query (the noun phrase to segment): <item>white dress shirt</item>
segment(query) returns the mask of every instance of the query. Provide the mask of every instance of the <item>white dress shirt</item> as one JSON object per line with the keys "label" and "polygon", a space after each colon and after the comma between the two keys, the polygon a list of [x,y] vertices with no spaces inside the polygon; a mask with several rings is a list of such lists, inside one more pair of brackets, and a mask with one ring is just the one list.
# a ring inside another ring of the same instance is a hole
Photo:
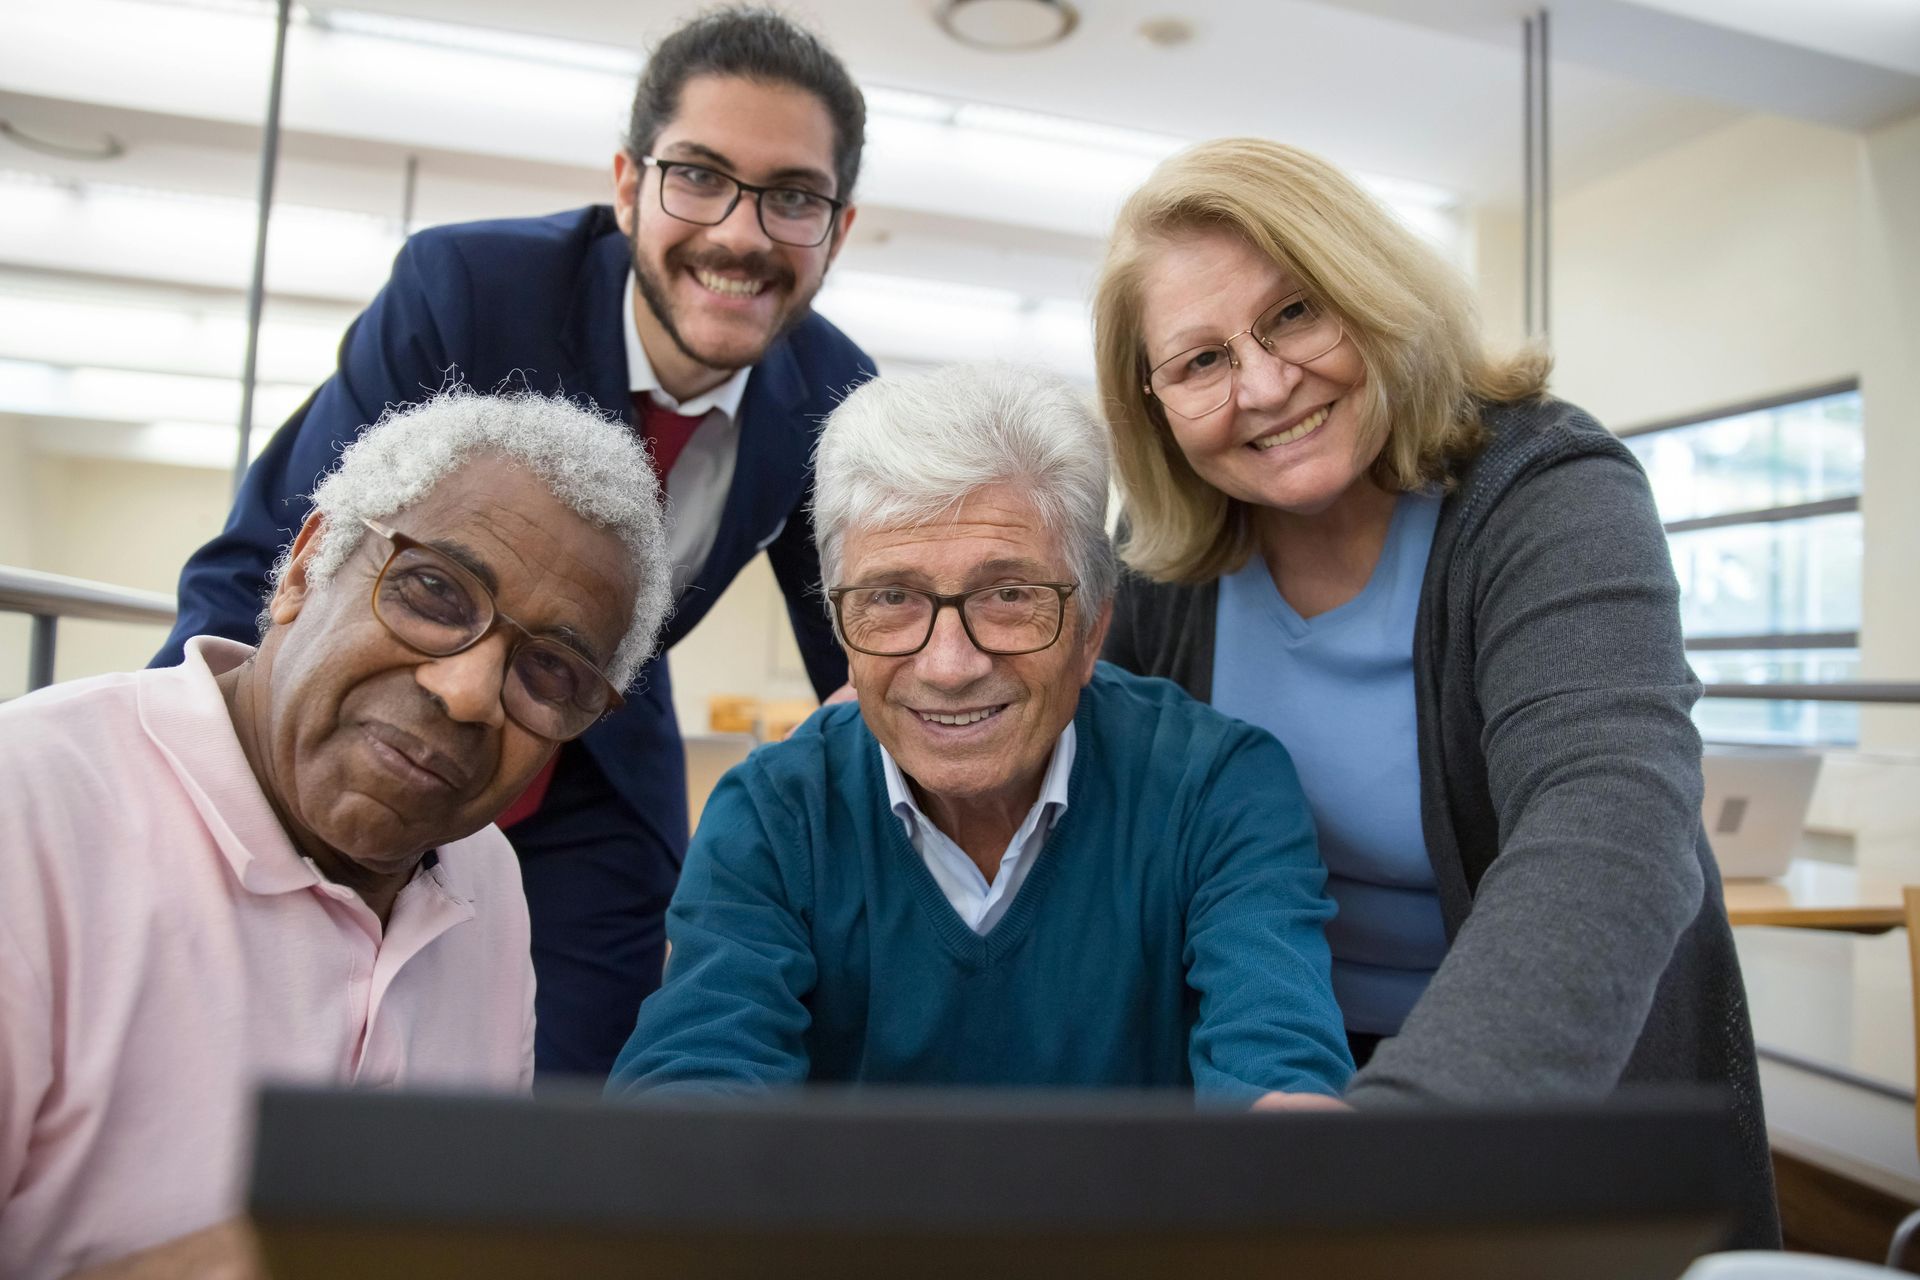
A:
{"label": "white dress shirt", "polygon": [[1035,863],[1048,834],[1068,806],[1068,786],[1076,749],[1075,727],[1071,720],[1057,741],[1038,796],[1003,854],[992,884],[988,883],[977,864],[920,809],[903,772],[884,747],[880,747],[890,808],[903,822],[908,838],[959,917],[978,934],[988,934],[1005,913]]}
{"label": "white dress shirt", "polygon": [[[701,572],[715,540],[735,471],[739,432],[739,409],[751,368],[742,368],[718,386],[682,404],[662,390],[642,344],[635,319],[636,281],[631,268],[623,294],[622,313],[630,392],[646,392],[658,406],[687,417],[704,416],[664,481],[673,590],[676,599]],[[644,424],[636,422],[636,430],[644,430]]]}

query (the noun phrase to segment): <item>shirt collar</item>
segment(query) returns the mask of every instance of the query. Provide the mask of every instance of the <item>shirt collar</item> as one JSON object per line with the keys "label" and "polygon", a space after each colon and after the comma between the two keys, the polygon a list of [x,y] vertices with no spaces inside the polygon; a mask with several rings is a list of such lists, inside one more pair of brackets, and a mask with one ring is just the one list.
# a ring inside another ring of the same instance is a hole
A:
{"label": "shirt collar", "polygon": [[[217,678],[251,660],[256,647],[205,634],[188,640],[179,667],[150,672],[138,695],[142,728],[162,753],[242,886],[257,894],[282,894],[327,882],[319,867],[295,847],[267,798],[241,746]],[[413,878],[429,877],[455,903],[466,902],[442,881],[438,849],[425,853]]]}
{"label": "shirt collar", "polygon": [[730,421],[736,421],[752,367],[740,369],[718,386],[683,403],[678,402],[661,388],[640,338],[635,317],[637,286],[635,271],[630,267],[622,299],[622,318],[630,391],[647,393],[663,408],[690,417],[703,416],[717,409]]}
{"label": "shirt collar", "polygon": [[[1035,804],[1029,811],[1028,819],[1051,808],[1050,818],[1055,819],[1068,808],[1068,789],[1077,743],[1075,723],[1070,720],[1057,740]],[[932,827],[932,822],[919,807],[903,772],[882,744],[879,748],[890,810],[906,824],[910,835],[916,819]]]}
{"label": "shirt collar", "polygon": [[139,711],[143,729],[165,758],[243,887],[257,893],[280,893],[311,886],[321,879],[294,848],[246,758],[216,678],[252,659],[254,647],[209,635],[189,639],[180,666],[150,673],[139,689]]}

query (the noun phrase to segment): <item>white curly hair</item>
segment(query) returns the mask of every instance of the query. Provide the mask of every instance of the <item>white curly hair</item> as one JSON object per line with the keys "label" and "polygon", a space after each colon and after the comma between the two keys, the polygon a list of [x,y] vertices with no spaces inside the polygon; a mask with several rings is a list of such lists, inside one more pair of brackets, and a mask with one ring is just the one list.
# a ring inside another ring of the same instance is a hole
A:
{"label": "white curly hair", "polygon": [[[615,686],[626,689],[651,652],[671,602],[670,571],[660,491],[646,449],[623,422],[561,399],[526,391],[487,395],[457,385],[416,404],[392,406],[350,446],[312,492],[313,507],[326,521],[305,572],[312,587],[324,586],[367,536],[362,520],[386,518],[422,500],[443,479],[479,454],[496,453],[524,463],[565,506],[596,527],[613,529],[625,545],[636,589],[631,620],[606,673]],[[272,569],[267,594],[277,588],[292,554],[285,548]]]}

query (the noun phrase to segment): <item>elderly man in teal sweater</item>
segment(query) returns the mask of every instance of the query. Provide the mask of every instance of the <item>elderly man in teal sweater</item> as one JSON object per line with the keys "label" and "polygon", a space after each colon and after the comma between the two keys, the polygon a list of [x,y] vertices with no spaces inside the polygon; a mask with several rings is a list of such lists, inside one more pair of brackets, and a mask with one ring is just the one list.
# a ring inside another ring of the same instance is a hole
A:
{"label": "elderly man in teal sweater", "polygon": [[1330,983],[1324,924],[1332,914],[1308,811],[1288,755],[1270,735],[1193,701],[1168,682],[1134,677],[1097,661],[1118,570],[1103,523],[1109,490],[1105,431],[1074,390],[1043,375],[1002,366],[962,367],[865,383],[831,415],[817,455],[815,532],[857,703],[827,706],[786,742],[761,748],[722,780],[707,804],[667,919],[672,958],[664,987],[647,1001],[609,1083],[610,1092],[762,1088],[818,1081],[927,1085],[1169,1087],[1224,1105],[1311,1106],[1336,1098],[1353,1069]]}

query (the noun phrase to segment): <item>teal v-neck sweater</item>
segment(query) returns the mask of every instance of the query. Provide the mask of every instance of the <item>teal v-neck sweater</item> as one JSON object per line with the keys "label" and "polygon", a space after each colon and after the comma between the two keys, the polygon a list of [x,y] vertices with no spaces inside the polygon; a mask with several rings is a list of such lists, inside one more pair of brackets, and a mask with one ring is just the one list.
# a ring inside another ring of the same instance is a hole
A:
{"label": "teal v-neck sweater", "polygon": [[1079,699],[1068,805],[1003,919],[982,937],[956,915],[888,805],[878,746],[853,704],[825,708],[787,742],[762,748],[724,778],[708,801],[667,920],[673,955],[664,987],[647,1001],[608,1086],[615,1093],[675,1086],[751,1087],[817,1081],[950,1085],[1186,1087],[1216,1101],[1245,1102],[1270,1089],[1338,1094],[1351,1071],[1322,928],[1332,912],[1306,806],[1289,757],[1271,736],[1192,700],[1167,681],[1138,678],[1102,663]]}

